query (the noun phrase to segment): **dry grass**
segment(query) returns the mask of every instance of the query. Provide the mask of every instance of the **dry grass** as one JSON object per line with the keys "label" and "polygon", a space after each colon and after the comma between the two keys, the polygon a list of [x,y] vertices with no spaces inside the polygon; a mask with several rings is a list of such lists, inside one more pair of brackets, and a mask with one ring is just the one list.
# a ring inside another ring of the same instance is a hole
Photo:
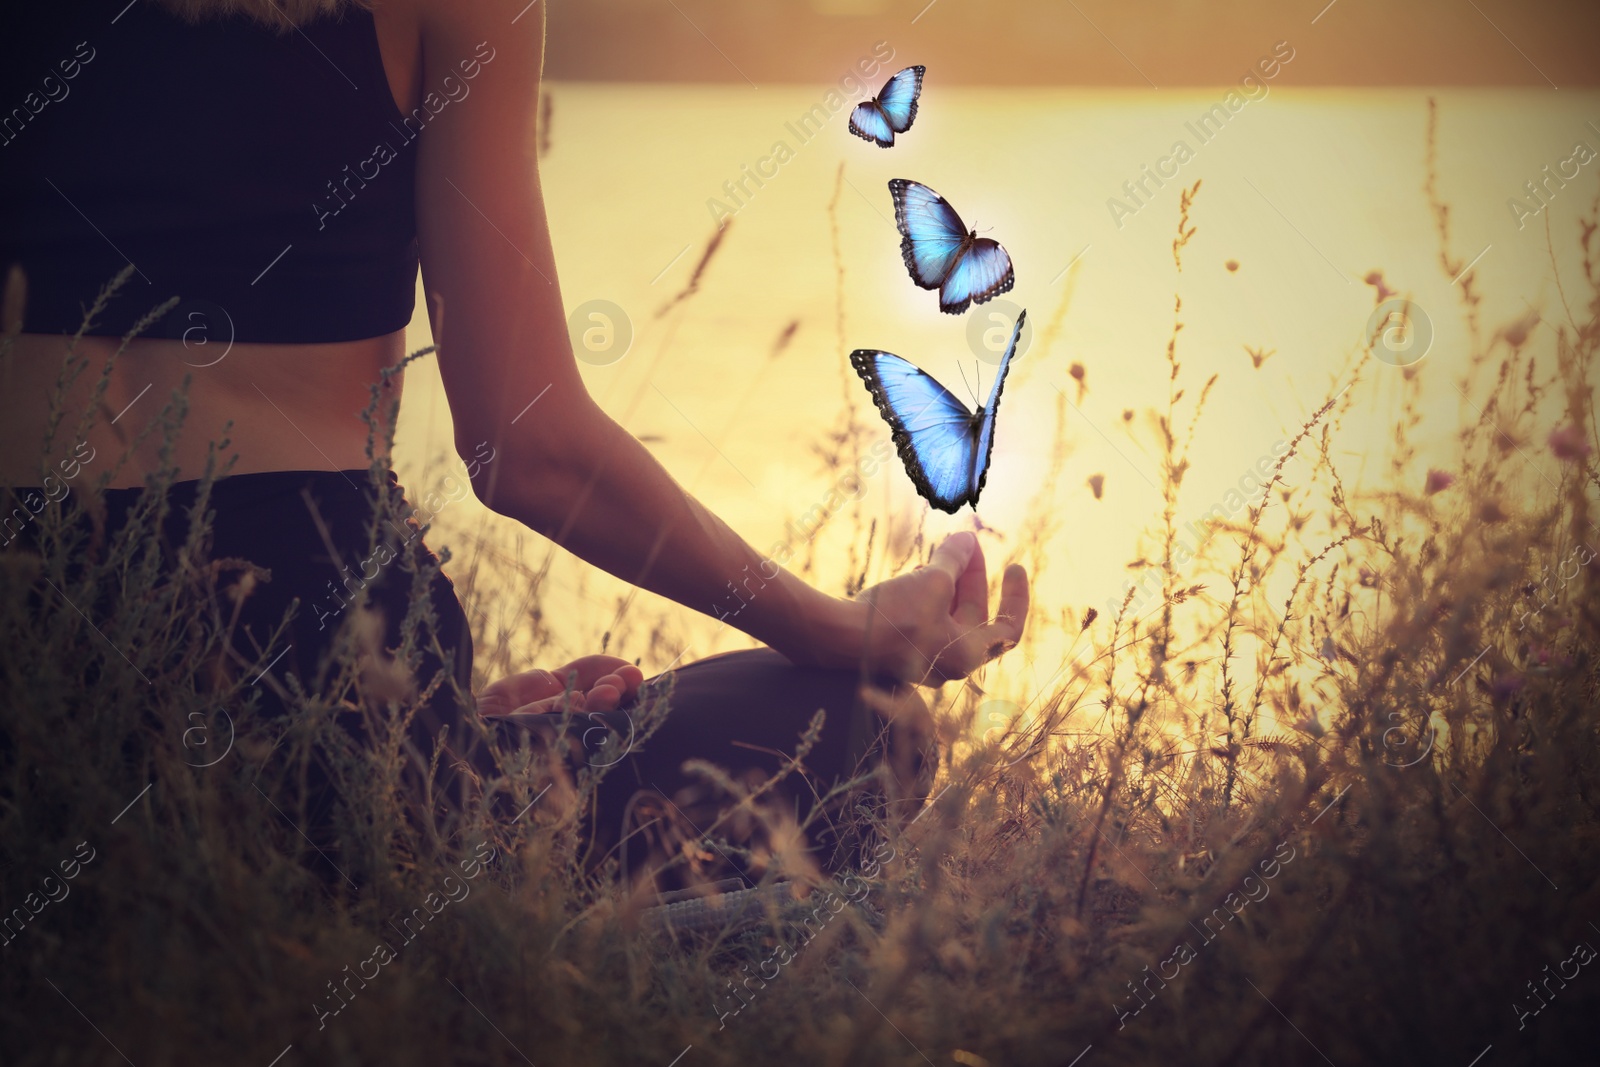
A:
{"label": "dry grass", "polygon": [[[1597,541],[1594,388],[1600,305],[1592,220],[1582,231],[1588,300],[1538,337],[1477,331],[1478,295],[1464,286],[1474,345],[1460,383],[1469,404],[1449,493],[1396,481],[1381,493],[1347,494],[1331,448],[1354,395],[1330,395],[1295,436],[1263,501],[1212,539],[1182,578],[1173,560],[1175,517],[1192,435],[1212,383],[1185,383],[1176,303],[1168,394],[1156,424],[1165,482],[1159,604],[1099,615],[1040,602],[1032,624],[1067,632],[1073,651],[1019,724],[984,741],[973,729],[980,697],[956,687],[941,695],[947,756],[932,809],[904,832],[883,829],[882,863],[809,943],[794,942],[795,919],[816,902],[786,904],[772,925],[681,945],[638,933],[635,898],[581,871],[567,820],[500,822],[477,810],[442,831],[405,817],[394,749],[350,750],[326,694],[306,690],[292,722],[252,718],[254,663],[226,663],[226,591],[245,571],[203,556],[198,528],[177,574],[160,574],[147,545],[158,511],[143,515],[75,580],[65,562],[79,552],[54,505],[34,520],[50,531],[43,557],[0,552],[0,898],[9,914],[85,840],[95,856],[0,955],[0,1059],[9,1064],[670,1064],[741,1063],[982,1064],[1469,1063],[1492,1042],[1491,1064],[1578,1062],[1592,1042],[1600,974],[1551,979],[1579,942],[1600,943],[1600,754],[1595,743],[1600,597],[1578,547]],[[296,811],[304,761],[319,747],[347,772],[345,883],[307,873],[305,844],[272,810]],[[319,1028],[317,1011],[407,912],[489,847],[496,857],[451,904]],[[920,533],[892,544],[856,524],[851,587],[926,553]],[[239,735],[228,761],[202,770],[191,729],[228,707]],[[1020,550],[1047,591],[1054,521],[1046,491]],[[405,712],[364,681],[355,642],[340,662],[375,730]],[[1407,399],[1392,448],[1404,458],[1421,380],[1362,354],[1350,375],[1407,374]],[[539,779],[537,757],[508,751],[503,789],[521,803]],[[850,416],[820,452],[836,462],[855,446]],[[1177,260],[1202,204],[1191,189],[1173,249]],[[1065,435],[1057,433],[1047,491],[1064,476]],[[1281,476],[1292,456],[1315,470],[1291,490]],[[401,662],[430,638],[420,614]],[[1440,207],[1441,265],[1452,269],[1446,213]],[[526,621],[531,608],[519,601],[495,617]]]}

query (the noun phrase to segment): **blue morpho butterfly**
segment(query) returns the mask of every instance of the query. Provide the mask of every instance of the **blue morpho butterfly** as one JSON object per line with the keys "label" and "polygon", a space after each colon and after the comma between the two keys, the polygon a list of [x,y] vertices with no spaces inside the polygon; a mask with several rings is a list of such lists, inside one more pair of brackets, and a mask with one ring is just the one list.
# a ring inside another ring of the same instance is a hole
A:
{"label": "blue morpho butterfly", "polygon": [[1011,289],[1015,279],[1010,256],[996,240],[978,237],[975,231],[970,231],[946,200],[927,186],[903,179],[891,179],[888,184],[894,201],[897,228],[902,235],[902,255],[913,280],[920,288],[940,290],[940,311],[958,315],[974,303],[980,304]]}
{"label": "blue morpho butterfly", "polygon": [[876,97],[854,107],[849,122],[850,132],[883,148],[892,147],[896,133],[902,133],[909,129],[917,115],[918,99],[926,66],[916,65],[901,70],[887,81]]}
{"label": "blue morpho butterfly", "polygon": [[975,507],[986,480],[993,443],[993,433],[1001,391],[1025,321],[1025,310],[1019,317],[996,374],[987,403],[976,412],[972,412],[931,376],[899,356],[879,350],[859,349],[850,354],[851,363],[868,388],[881,415],[889,423],[900,456],[917,491],[936,508],[954,515],[964,503]]}

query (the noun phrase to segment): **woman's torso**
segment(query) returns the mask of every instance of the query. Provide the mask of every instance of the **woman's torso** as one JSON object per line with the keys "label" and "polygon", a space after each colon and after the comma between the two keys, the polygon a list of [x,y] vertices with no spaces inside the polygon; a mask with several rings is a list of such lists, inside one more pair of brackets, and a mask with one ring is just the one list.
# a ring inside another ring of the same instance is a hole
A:
{"label": "woman's torso", "polygon": [[[0,480],[32,485],[71,448],[81,413],[88,412],[87,441],[103,471],[112,469],[129,445],[134,450],[109,484],[133,487],[160,464],[161,429],[136,442],[188,375],[188,413],[171,457],[182,479],[201,476],[212,442],[227,438],[225,455],[238,453],[232,472],[365,468],[369,427],[361,417],[382,369],[400,359],[411,294],[399,303],[400,280],[415,288],[415,254],[410,221],[411,153],[398,154],[368,186],[338,170],[348,201],[298,194],[315,165],[301,130],[344,130],[313,147],[324,159],[343,158],[341,140],[409,106],[418,97],[419,41],[415,12],[405,3],[379,3],[370,18],[359,11],[335,43],[317,32],[278,35],[233,24],[187,27],[156,11],[134,10],[119,23],[79,18],[69,26],[66,59],[91,53],[107,73],[144,61],[156,69],[183,62],[187,47],[211,58],[192,75],[217,98],[200,107],[182,99],[166,110],[159,88],[171,89],[175,75],[148,87],[136,113],[150,134],[125,129],[129,107],[99,97],[117,86],[89,81],[95,62],[79,63],[69,83],[48,49],[63,39],[60,25],[33,42],[39,69],[56,73],[41,95],[16,101],[39,107],[24,126],[13,120],[0,154],[27,146],[32,168],[14,168],[12,182],[44,178],[71,207],[83,233],[66,232],[65,214],[44,226],[13,213],[13,248],[18,226],[49,242],[62,229],[61,248],[86,250],[85,235],[98,243],[111,271],[135,259],[111,325],[117,330],[172,295],[181,300],[120,355],[97,402],[93,393],[104,364],[121,343],[117,336],[84,336],[76,346],[87,365],[66,394],[64,419],[48,456],[42,450],[68,338],[59,332],[23,332],[0,363]],[[279,238],[266,199],[288,204],[305,200],[306,224],[286,236],[288,266],[277,290],[263,289],[277,263],[253,284],[242,281],[228,238],[228,202],[238,202],[240,261]],[[148,238],[144,263],[83,215],[83,200],[102,202],[114,229],[137,236],[143,214],[149,233],[182,234],[209,226],[212,236],[168,241],[168,251],[205,239],[216,283]],[[278,79],[274,99],[263,101],[247,79],[233,79],[216,60],[218,33],[264,35],[245,39],[239,65],[299,49],[301,59],[256,69],[254,77]],[[233,104],[246,125],[185,152],[172,138],[229,112]],[[46,294],[45,330],[66,330],[57,280],[41,268]],[[343,65],[328,59],[315,86],[300,86],[305,57],[336,43]],[[135,59],[133,47],[154,34],[173,42],[172,54]],[[128,196],[158,206],[130,211],[114,200],[126,174]],[[348,160],[359,168],[375,151],[352,144]],[[163,279],[181,273],[187,295]],[[172,174],[165,200],[157,182]],[[242,327],[227,302],[245,315]],[[341,274],[341,255],[353,264]]]}

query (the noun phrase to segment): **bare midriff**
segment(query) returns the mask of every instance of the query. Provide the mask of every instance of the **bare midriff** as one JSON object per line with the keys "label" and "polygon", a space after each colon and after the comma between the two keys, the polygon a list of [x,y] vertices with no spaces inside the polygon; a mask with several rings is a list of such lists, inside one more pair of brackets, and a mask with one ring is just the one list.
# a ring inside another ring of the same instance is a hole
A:
{"label": "bare midriff", "polygon": [[[108,361],[121,343],[119,338],[87,337],[77,340],[74,360],[83,368],[58,401],[62,416],[48,449],[46,445],[54,399],[72,339],[53,335],[23,334],[13,339],[9,352],[0,357],[0,483],[35,487],[77,446],[80,423],[87,418],[78,455],[95,456],[83,473],[96,483],[102,473],[115,470],[109,488],[136,487],[161,467],[166,435],[162,424],[183,410],[173,400],[188,378],[187,409],[172,436],[171,462],[177,469],[176,481],[202,477],[214,442],[219,461],[233,457],[230,475],[287,470],[349,470],[369,467],[369,425],[363,417],[383,368],[396,365],[405,352],[403,330],[356,341],[310,344],[227,343],[226,337],[134,340],[113,362],[104,392],[96,401],[95,390]],[[399,399],[400,379],[393,376],[379,411]]]}

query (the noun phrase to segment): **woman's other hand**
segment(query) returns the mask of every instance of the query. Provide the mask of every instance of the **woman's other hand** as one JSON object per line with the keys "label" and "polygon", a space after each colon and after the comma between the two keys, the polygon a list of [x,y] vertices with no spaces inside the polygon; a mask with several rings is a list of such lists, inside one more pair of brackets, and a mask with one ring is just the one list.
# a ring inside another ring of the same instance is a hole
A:
{"label": "woman's other hand", "polygon": [[904,681],[923,684],[964,677],[1020,642],[1029,606],[1029,585],[1026,570],[1016,563],[1006,567],[997,611],[992,618],[989,613],[986,563],[976,535],[964,531],[947,538],[934,551],[927,564],[862,591],[856,599],[866,605],[864,649],[867,667]]}
{"label": "woman's other hand", "polygon": [[491,717],[507,717],[569,711],[603,712],[613,710],[636,696],[643,681],[643,672],[630,662],[614,656],[590,655],[575,660],[551,671],[535,669],[498,679],[486,686],[477,696],[479,714]]}

